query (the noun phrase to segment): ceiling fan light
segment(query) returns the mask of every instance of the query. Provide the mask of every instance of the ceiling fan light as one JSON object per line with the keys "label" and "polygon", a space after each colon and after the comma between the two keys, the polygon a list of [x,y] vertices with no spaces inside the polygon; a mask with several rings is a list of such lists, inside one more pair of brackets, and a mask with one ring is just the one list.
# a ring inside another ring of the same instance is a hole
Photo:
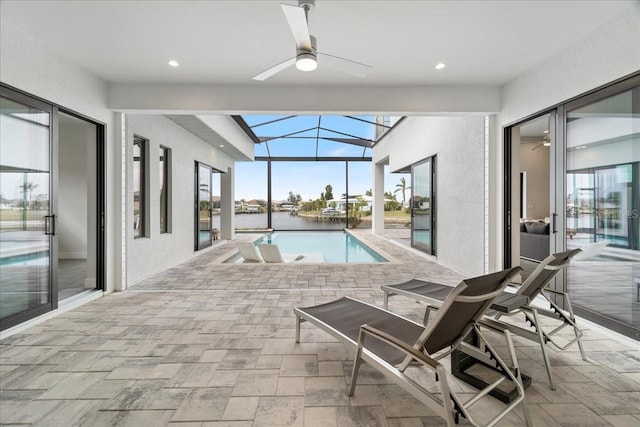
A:
{"label": "ceiling fan light", "polygon": [[307,72],[315,70],[317,67],[317,63],[316,59],[314,55],[310,53],[304,53],[298,55],[296,61],[296,66],[298,70]]}

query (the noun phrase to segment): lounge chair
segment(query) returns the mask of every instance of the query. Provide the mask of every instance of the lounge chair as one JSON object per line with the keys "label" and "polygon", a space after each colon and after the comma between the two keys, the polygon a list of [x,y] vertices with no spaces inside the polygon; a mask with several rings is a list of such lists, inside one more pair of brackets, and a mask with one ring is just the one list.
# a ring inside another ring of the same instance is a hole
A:
{"label": "lounge chair", "polygon": [[262,257],[266,263],[280,263],[293,262],[298,261],[304,258],[304,255],[299,255],[281,254],[278,246],[274,244],[259,244],[258,248]]}
{"label": "lounge chair", "polygon": [[240,253],[245,260],[245,262],[264,262],[258,251],[252,242],[248,242],[242,241],[237,243],[237,246]]}
{"label": "lounge chair", "polygon": [[[348,395],[354,395],[360,363],[365,361],[396,383],[442,417],[450,427],[458,421],[461,415],[477,426],[468,409],[507,379],[515,384],[518,396],[485,425],[494,425],[518,404],[522,404],[526,424],[531,425],[514,349],[509,332],[505,332],[514,368],[509,368],[485,338],[476,323],[495,297],[501,293],[510,278],[520,270],[519,266],[511,269],[463,281],[449,293],[435,317],[428,325],[424,326],[378,307],[347,297],[312,307],[293,309],[296,316],[296,342],[300,342],[300,326],[302,321],[308,321],[329,333],[356,352]],[[464,403],[458,395],[448,384],[449,375],[439,360],[448,355],[457,348],[498,367],[502,373],[498,379]],[[434,372],[439,390],[435,394],[404,373],[408,367],[416,364]],[[486,353],[463,341],[472,330],[476,333]]]}
{"label": "lounge chair", "polygon": [[[575,318],[569,298],[566,293],[553,290],[546,288],[549,284],[569,263],[572,258],[579,253],[580,248],[550,255],[541,262],[533,272],[517,290],[515,294],[506,292],[496,300],[508,300],[521,296],[528,297],[529,302],[499,311],[488,312],[486,316],[480,320],[480,324],[492,328],[508,328],[510,332],[527,339],[537,342],[540,346],[551,389],[555,390],[550,368],[550,364],[545,345],[548,341],[562,351],[577,342],[582,359],[587,360],[580,340],[583,335],[575,322]],[[388,300],[390,296],[401,295],[427,303],[424,319],[426,325],[428,320],[430,308],[438,308],[443,302],[444,296],[450,290],[449,286],[414,279],[410,281],[396,285],[386,285],[381,287],[384,293],[384,308],[388,308]],[[511,316],[524,313],[524,321],[526,325],[521,326],[511,323],[507,323],[499,320],[501,316]],[[560,342],[555,335],[567,326],[572,327],[574,334],[574,338]],[[539,307],[533,304],[535,298],[540,295],[545,298],[550,305],[550,310]],[[553,325],[554,329],[543,327],[539,319],[540,315],[559,321]],[[562,299],[563,309],[554,300]]]}

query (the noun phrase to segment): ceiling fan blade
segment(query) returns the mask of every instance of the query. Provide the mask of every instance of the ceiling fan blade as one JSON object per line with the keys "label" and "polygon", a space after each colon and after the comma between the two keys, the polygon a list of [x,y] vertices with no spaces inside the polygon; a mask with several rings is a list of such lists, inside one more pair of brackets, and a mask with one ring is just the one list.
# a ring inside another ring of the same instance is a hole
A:
{"label": "ceiling fan blade", "polygon": [[291,58],[271,67],[265,71],[253,77],[253,80],[263,81],[290,66],[295,64],[297,58]]}
{"label": "ceiling fan blade", "polygon": [[366,77],[373,67],[354,61],[324,53],[318,53],[319,59],[319,63],[340,71],[362,78]]}
{"label": "ceiling fan blade", "polygon": [[281,4],[281,7],[284,13],[296,43],[296,47],[300,49],[312,50],[312,46],[308,26],[305,10],[301,7],[294,6],[286,4]]}

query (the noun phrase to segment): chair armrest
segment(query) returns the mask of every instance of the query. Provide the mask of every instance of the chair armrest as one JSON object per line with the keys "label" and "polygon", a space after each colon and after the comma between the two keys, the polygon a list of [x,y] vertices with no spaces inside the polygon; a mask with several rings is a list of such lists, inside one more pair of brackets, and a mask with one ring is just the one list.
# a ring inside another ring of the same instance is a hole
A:
{"label": "chair armrest", "polygon": [[361,332],[358,346],[364,346],[363,344],[365,334],[368,334],[406,353],[417,360],[436,369],[440,366],[440,363],[412,346],[401,340],[381,330],[366,324],[361,326],[360,330]]}

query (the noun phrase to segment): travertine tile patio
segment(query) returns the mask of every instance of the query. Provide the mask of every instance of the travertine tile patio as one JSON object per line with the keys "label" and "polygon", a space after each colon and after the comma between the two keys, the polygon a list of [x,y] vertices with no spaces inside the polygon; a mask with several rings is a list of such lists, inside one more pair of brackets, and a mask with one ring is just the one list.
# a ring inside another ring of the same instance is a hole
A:
{"label": "travertine tile patio", "polygon": [[[388,241],[361,231],[360,235],[394,262],[378,264],[340,265],[301,264],[296,265],[224,264],[220,262],[234,252],[233,240],[203,253],[188,262],[135,285],[125,292],[112,294],[48,320],[0,342],[0,423],[4,425],[85,426],[400,426],[443,425],[443,421],[376,372],[365,367],[355,397],[349,398],[346,393],[352,359],[344,347],[325,333],[309,325],[304,325],[301,344],[296,344],[292,307],[310,305],[348,295],[382,305],[381,285],[418,277],[455,285],[462,276]],[[533,343],[515,339],[521,367],[535,379],[526,394],[536,426],[640,426],[640,345],[583,322],[588,361],[582,361],[576,348],[562,353],[549,348],[558,390],[550,391],[540,353]],[[392,310],[420,321],[422,314],[421,305],[403,298],[391,299]],[[524,425],[517,413],[499,423],[503,426]],[[478,407],[479,412],[499,405],[491,400]],[[495,335],[496,345],[502,346],[500,338]],[[462,392],[467,385],[457,385]]]}

